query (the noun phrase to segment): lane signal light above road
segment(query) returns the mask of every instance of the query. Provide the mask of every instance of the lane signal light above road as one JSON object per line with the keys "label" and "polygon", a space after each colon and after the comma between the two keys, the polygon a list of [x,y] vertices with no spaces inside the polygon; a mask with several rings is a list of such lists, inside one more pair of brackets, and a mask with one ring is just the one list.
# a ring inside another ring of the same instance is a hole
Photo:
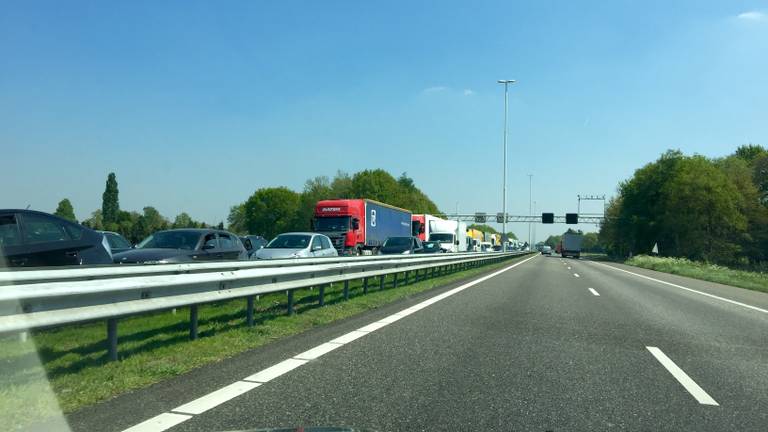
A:
{"label": "lane signal light above road", "polygon": [[578,224],[578,214],[576,213],[566,213],[566,224]]}
{"label": "lane signal light above road", "polygon": [[553,224],[554,222],[554,213],[542,213],[542,223],[545,224]]}

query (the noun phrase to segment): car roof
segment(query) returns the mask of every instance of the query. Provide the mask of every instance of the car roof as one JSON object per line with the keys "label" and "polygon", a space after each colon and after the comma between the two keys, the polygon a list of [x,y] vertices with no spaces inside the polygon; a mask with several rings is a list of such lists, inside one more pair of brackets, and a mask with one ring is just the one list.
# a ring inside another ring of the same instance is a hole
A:
{"label": "car roof", "polygon": [[323,235],[323,234],[311,232],[285,232],[287,233],[282,233],[278,235],[311,235]]}

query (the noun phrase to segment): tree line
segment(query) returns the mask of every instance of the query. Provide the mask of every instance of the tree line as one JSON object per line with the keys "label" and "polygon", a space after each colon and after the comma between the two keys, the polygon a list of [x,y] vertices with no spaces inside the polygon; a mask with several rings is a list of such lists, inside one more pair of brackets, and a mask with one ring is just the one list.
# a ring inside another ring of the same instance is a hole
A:
{"label": "tree line", "polygon": [[[415,213],[442,214],[432,200],[415,185],[413,180],[404,173],[398,178],[381,169],[361,171],[352,175],[340,171],[332,179],[322,176],[307,180],[302,191],[297,192],[284,187],[270,187],[257,189],[245,202],[231,207],[226,229],[238,234],[258,234],[271,239],[282,231],[309,231],[316,201],[327,199],[347,199],[364,197],[407,209]],[[119,202],[119,190],[116,175],[109,172],[102,197],[102,207],[92,212],[90,217],[82,221],[83,225],[98,230],[118,232],[132,243],[137,243],[156,231],[177,228],[224,228],[223,221],[215,226],[192,219],[185,211],[179,214],[171,221],[152,206],[143,207],[142,212],[121,210]],[[71,202],[66,198],[60,201],[54,214],[77,223]]]}
{"label": "tree line", "polygon": [[398,179],[382,169],[360,171],[352,175],[340,171],[331,179],[325,176],[314,177],[306,181],[301,192],[297,192],[285,187],[270,187],[258,189],[245,201],[232,207],[228,219],[228,229],[239,234],[259,234],[269,239],[282,232],[311,230],[311,221],[313,217],[315,204],[320,200],[339,199],[368,198],[406,209],[416,213],[441,214],[434,202],[416,186],[411,178],[404,172]]}
{"label": "tree line", "polygon": [[[115,173],[109,173],[106,181],[105,190],[102,196],[102,207],[92,212],[90,217],[82,221],[82,225],[98,230],[118,232],[135,245],[154,232],[161,230],[173,228],[204,228],[213,226],[193,219],[185,212],[178,214],[172,221],[160,214],[158,210],[151,206],[144,207],[141,213],[134,211],[126,211],[121,209],[119,203],[119,189]],[[54,214],[77,223],[71,201],[65,198],[60,201]],[[223,222],[218,227],[223,229]]]}
{"label": "tree line", "polygon": [[687,156],[677,150],[668,150],[657,160],[637,170],[631,178],[619,184],[617,196],[611,199],[606,210],[607,219],[600,231],[599,238],[609,254],[621,257],[642,253],[649,254],[656,243],[660,255],[686,258],[730,265],[750,265],[764,263],[768,260],[768,151],[761,146],[751,144],[738,147],[734,153],[722,158],[709,158],[699,155]]}

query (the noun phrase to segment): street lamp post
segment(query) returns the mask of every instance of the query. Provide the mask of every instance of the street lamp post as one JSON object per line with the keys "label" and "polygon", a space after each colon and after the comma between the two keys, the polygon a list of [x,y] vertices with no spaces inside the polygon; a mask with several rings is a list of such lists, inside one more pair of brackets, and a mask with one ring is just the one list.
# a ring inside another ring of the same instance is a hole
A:
{"label": "street lamp post", "polygon": [[507,208],[506,204],[507,192],[507,128],[508,120],[507,122],[508,110],[508,85],[515,83],[515,80],[498,80],[497,82],[504,85],[504,124],[503,147],[503,185],[502,210],[503,214],[502,229],[502,249],[505,253],[507,250],[507,231],[506,227],[507,217]]}
{"label": "street lamp post", "polygon": [[[533,216],[532,209],[532,180],[533,174],[528,174],[529,180],[529,215]],[[532,241],[531,234],[531,230],[532,226],[530,222],[529,221],[528,232],[528,238],[529,250],[532,250],[532,246],[531,241]]]}

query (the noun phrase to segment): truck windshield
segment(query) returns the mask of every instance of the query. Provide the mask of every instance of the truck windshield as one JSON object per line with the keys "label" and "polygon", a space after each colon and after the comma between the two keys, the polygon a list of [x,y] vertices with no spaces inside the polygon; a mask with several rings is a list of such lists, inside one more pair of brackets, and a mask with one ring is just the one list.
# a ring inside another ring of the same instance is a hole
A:
{"label": "truck windshield", "polygon": [[349,230],[350,222],[350,216],[344,216],[342,217],[321,217],[315,218],[314,230],[320,232],[347,231]]}
{"label": "truck windshield", "polygon": [[431,233],[430,236],[430,241],[448,242],[451,243],[453,242],[454,235],[449,233]]}

